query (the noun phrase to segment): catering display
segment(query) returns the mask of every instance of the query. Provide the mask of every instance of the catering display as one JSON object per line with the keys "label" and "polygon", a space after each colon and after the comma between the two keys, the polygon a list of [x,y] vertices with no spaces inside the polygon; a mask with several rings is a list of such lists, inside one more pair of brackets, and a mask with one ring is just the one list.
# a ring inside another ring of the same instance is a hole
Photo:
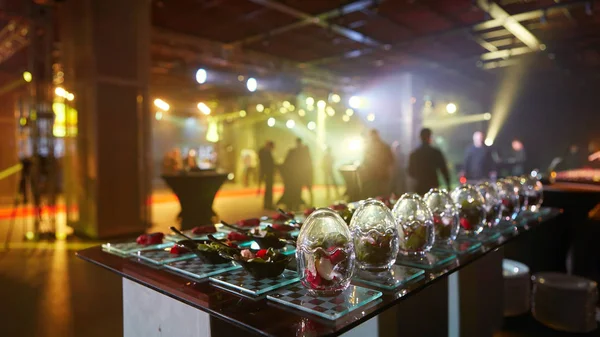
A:
{"label": "catering display", "polygon": [[476,236],[482,231],[486,223],[485,200],[479,191],[473,186],[469,184],[464,184],[455,188],[451,194],[453,200],[458,208],[459,218],[459,222],[461,229],[462,235]]}

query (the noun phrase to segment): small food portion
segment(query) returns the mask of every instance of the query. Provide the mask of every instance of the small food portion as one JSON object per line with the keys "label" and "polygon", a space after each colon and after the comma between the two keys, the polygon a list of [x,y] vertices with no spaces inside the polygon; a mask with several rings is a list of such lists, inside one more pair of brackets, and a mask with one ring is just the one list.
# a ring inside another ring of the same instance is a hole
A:
{"label": "small food portion", "polygon": [[329,207],[335,211],[341,211],[346,209],[349,207],[345,204],[341,203],[338,204],[334,204]]}
{"label": "small food portion", "polygon": [[260,219],[256,218],[251,218],[249,219],[241,220],[237,222],[237,225],[241,227],[256,227],[260,225]]}
{"label": "small food portion", "polygon": [[455,240],[460,229],[458,219],[458,214],[454,203],[450,195],[444,190],[434,188],[425,194],[423,199],[431,211],[433,216],[433,221],[435,233],[435,242],[441,244],[446,243],[450,243]]}
{"label": "small food portion", "polygon": [[275,221],[285,221],[290,220],[295,218],[294,213],[290,212],[288,212],[284,214],[278,212],[272,216],[272,219]]}
{"label": "small food portion", "polygon": [[434,225],[436,233],[436,240],[439,239],[442,241],[446,241],[451,238],[452,234],[452,226],[451,224],[452,220],[445,217],[445,218],[439,215],[434,215],[433,218]]}
{"label": "small food portion", "polygon": [[210,225],[206,226],[200,226],[194,227],[191,231],[193,234],[198,235],[209,234],[216,233],[217,231],[214,225]]}
{"label": "small food portion", "polygon": [[191,252],[190,250],[182,246],[176,245],[175,245],[171,247],[169,253],[175,255],[179,255],[186,254]]}
{"label": "small food portion", "polygon": [[454,189],[451,196],[458,209],[459,223],[461,227],[465,232],[470,233],[479,234],[483,229],[486,223],[485,199],[482,195],[474,186],[468,184],[464,184]]}
{"label": "small food portion", "polygon": [[306,217],[313,213],[316,209],[317,208],[312,207],[310,208],[308,208],[304,210],[304,214]]}
{"label": "small food portion", "polygon": [[431,249],[435,239],[435,232],[432,213],[427,205],[419,195],[415,194],[404,194],[398,201],[394,207],[392,213],[398,225],[400,253],[404,255],[423,255]]}
{"label": "small food portion", "polygon": [[240,241],[238,242],[248,241],[252,239],[249,236],[238,232],[232,231],[233,232],[229,232],[227,236],[227,240],[232,241]]}
{"label": "small food portion", "polygon": [[377,199],[376,200],[380,201],[389,208],[391,209],[393,206],[389,198],[384,196],[379,196],[375,198]]}
{"label": "small food portion", "polygon": [[225,258],[227,258],[239,264],[249,273],[254,277],[259,279],[266,278],[272,278],[281,275],[287,265],[291,260],[292,256],[285,256],[277,252],[273,248],[261,249],[257,251],[254,251],[247,249],[235,252],[232,251],[228,252],[224,251],[220,254]]}
{"label": "small food portion", "polygon": [[295,227],[288,225],[275,223],[270,226],[274,229],[274,230],[286,232],[292,231],[296,229]]}
{"label": "small food portion", "polygon": [[135,242],[140,245],[145,245],[145,246],[163,243],[164,235],[163,233],[157,232],[156,233],[146,234],[139,235]]}
{"label": "small food portion", "polygon": [[228,261],[226,258],[222,257],[220,253],[224,251],[237,251],[237,246],[229,241],[219,243],[208,240],[181,240],[176,243],[176,245],[172,248],[171,253],[175,255],[174,250],[180,254],[182,250],[194,253],[202,262],[210,264],[217,264],[224,263]]}

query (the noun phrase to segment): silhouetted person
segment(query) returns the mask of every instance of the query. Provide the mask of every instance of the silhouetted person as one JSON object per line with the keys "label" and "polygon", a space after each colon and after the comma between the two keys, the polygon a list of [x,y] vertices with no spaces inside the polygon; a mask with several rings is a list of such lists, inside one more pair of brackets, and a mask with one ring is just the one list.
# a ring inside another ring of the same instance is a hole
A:
{"label": "silhouetted person", "polygon": [[512,152],[508,159],[508,163],[511,164],[511,174],[514,176],[522,176],[525,172],[525,167],[526,155],[524,147],[521,141],[516,139],[511,142]]}
{"label": "silhouetted person", "polygon": [[394,160],[391,148],[381,140],[378,131],[373,129],[370,133],[365,145],[363,156],[363,160],[361,164],[361,172],[360,176],[362,189],[363,197],[368,198],[368,197],[387,196],[390,192],[390,182]]}
{"label": "silhouetted person", "polygon": [[569,148],[567,153],[560,164],[559,163],[560,170],[571,170],[581,168],[583,167],[586,161],[585,155],[578,146],[573,144]]}
{"label": "silhouetted person", "polygon": [[431,146],[432,133],[430,129],[425,128],[420,131],[421,146],[412,152],[409,157],[408,174],[416,180],[415,192],[419,194],[423,194],[429,191],[430,189],[439,187],[438,174],[438,170],[442,175],[449,191],[450,187],[450,180],[445,158],[440,150]]}
{"label": "silhouetted person", "polygon": [[473,144],[467,149],[464,162],[464,169],[463,173],[467,180],[480,180],[487,179],[495,175],[495,163],[492,156],[492,152],[489,147],[484,144],[484,134],[480,131],[478,131],[473,134]]}
{"label": "silhouetted person", "polygon": [[185,160],[185,168],[189,171],[199,171],[200,169],[198,165],[197,153],[194,149],[190,149],[187,156]]}
{"label": "silhouetted person", "polygon": [[299,153],[298,175],[297,178],[301,180],[302,183],[301,188],[306,187],[309,192],[310,201],[309,201],[312,206],[313,202],[313,193],[312,189],[313,183],[313,164],[309,149],[307,145],[302,143],[302,139],[297,137],[296,142],[296,147]]}
{"label": "silhouetted person", "polygon": [[275,164],[272,153],[274,146],[273,141],[266,141],[265,146],[260,149],[258,154],[259,158],[260,171],[259,176],[259,186],[261,181],[265,180],[265,185],[264,200],[263,204],[265,209],[274,209],[273,200],[273,185],[275,169]]}
{"label": "silhouetted person", "polygon": [[333,187],[335,197],[339,197],[339,193],[334,171],[334,158],[331,152],[331,148],[327,147],[324,154],[321,165],[324,177],[324,181],[326,189],[326,197],[329,198],[330,196],[330,187]]}
{"label": "silhouetted person", "polygon": [[306,161],[307,152],[302,143],[297,140],[296,147],[290,149],[287,154],[285,159],[280,169],[284,184],[284,193],[276,204],[284,204],[288,210],[297,210],[301,204],[305,204],[301,196],[302,188],[308,181],[306,169],[308,165],[303,161]]}

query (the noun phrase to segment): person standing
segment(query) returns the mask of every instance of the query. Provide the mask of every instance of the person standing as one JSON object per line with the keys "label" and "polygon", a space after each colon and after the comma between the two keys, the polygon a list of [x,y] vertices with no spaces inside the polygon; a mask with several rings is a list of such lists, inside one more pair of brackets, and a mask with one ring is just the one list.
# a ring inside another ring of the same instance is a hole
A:
{"label": "person standing", "polygon": [[511,144],[512,148],[512,152],[509,158],[508,157],[508,162],[511,166],[511,175],[516,176],[522,176],[525,172],[525,168],[526,154],[522,143],[519,139],[514,139]]}
{"label": "person standing", "polygon": [[390,181],[394,160],[391,149],[386,143],[382,141],[377,130],[374,129],[369,132],[369,137],[365,145],[361,167],[361,174],[360,174],[362,193],[365,198],[381,196],[385,196],[390,193]]}
{"label": "person standing", "polygon": [[484,144],[484,135],[482,131],[478,131],[473,134],[473,144],[467,149],[464,161],[464,170],[462,175],[468,180],[481,180],[496,177],[495,165],[490,148]]}
{"label": "person standing", "polygon": [[338,186],[336,180],[333,168],[334,168],[334,158],[331,152],[331,148],[327,147],[324,154],[321,165],[324,177],[324,181],[326,189],[326,198],[329,199],[330,197],[330,187],[333,187],[334,192],[337,199],[339,196]]}
{"label": "person standing", "polygon": [[274,209],[273,200],[273,185],[275,169],[275,163],[273,157],[272,152],[275,146],[274,142],[269,140],[265,144],[259,151],[259,166],[260,164],[259,184],[260,186],[260,181],[265,181],[265,186],[264,199],[263,204],[265,209]]}
{"label": "person standing", "polygon": [[[291,148],[288,152],[282,165],[280,170],[284,185],[284,191],[281,197],[276,204],[284,204],[288,210],[295,210],[299,209],[299,206],[306,203],[302,199],[302,187],[309,183],[309,178],[312,179],[312,173],[310,173],[310,177],[308,177],[309,173],[306,161],[307,152],[299,138],[296,142],[296,147]],[[312,170],[312,163],[310,163],[310,170]]]}
{"label": "person standing", "polygon": [[445,183],[448,190],[450,190],[450,180],[445,158],[441,151],[431,145],[432,137],[432,131],[427,128],[423,128],[420,133],[421,146],[412,152],[409,158],[408,173],[416,181],[415,188],[415,192],[422,195],[427,192],[432,188],[439,188],[438,173],[439,171],[442,175]]}
{"label": "person standing", "polygon": [[301,138],[297,138],[296,143],[299,154],[299,168],[301,173],[299,177],[302,181],[302,187],[306,187],[309,193],[309,206],[313,204],[313,189],[312,191],[313,183],[313,164],[312,159],[309,148],[306,144],[303,143]]}
{"label": "person standing", "polygon": [[394,141],[392,144],[392,151],[394,158],[394,166],[392,174],[392,192],[397,195],[401,195],[406,192],[405,163],[405,157],[402,151],[399,141]]}

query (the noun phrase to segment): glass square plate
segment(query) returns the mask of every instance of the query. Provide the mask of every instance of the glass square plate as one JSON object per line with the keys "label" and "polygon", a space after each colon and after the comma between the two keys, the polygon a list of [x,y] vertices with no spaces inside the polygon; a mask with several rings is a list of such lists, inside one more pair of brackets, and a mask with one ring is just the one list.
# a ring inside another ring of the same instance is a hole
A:
{"label": "glass square plate", "polygon": [[240,269],[217,276],[210,277],[210,280],[226,287],[230,290],[232,288],[246,294],[257,296],[261,295],[265,293],[300,281],[299,275],[294,271],[286,270],[279,276],[275,278],[271,278],[257,279],[244,270]]}
{"label": "glass square plate", "polygon": [[500,238],[501,240],[502,235],[498,232],[486,228],[480,233],[476,235],[472,234],[461,234],[458,239],[464,239],[471,240],[477,242],[481,242],[482,244],[486,244],[499,241]]}
{"label": "glass square plate", "polygon": [[417,279],[424,275],[424,270],[415,268],[395,265],[394,264],[390,270],[375,272],[363,270],[357,270],[353,279],[359,282],[370,285],[387,290],[393,290],[407,283]]}
{"label": "glass square plate", "polygon": [[511,221],[501,221],[497,226],[492,229],[494,231],[499,233],[504,236],[509,235],[513,235],[517,233],[518,231],[516,224]]}
{"label": "glass square plate", "polygon": [[483,245],[479,242],[478,242],[462,238],[458,238],[451,243],[441,242],[435,242],[434,246],[433,246],[432,250],[453,253],[460,255],[475,252]]}
{"label": "glass square plate", "polygon": [[171,254],[170,252],[170,248],[166,248],[162,249],[158,249],[138,251],[129,253],[132,256],[144,260],[153,264],[161,265],[172,262],[190,259],[195,257],[196,255],[192,253],[188,253],[179,255]]}
{"label": "glass square plate", "polygon": [[140,245],[135,242],[123,242],[121,243],[106,243],[101,246],[103,250],[110,253],[114,252],[123,255],[127,255],[133,252],[165,248],[173,246],[173,242],[164,242],[160,244],[149,245],[145,246],[146,245]]}
{"label": "glass square plate", "polygon": [[220,264],[210,264],[204,263],[198,259],[188,259],[190,260],[185,260],[173,262],[163,265],[167,268],[171,270],[197,279],[201,279],[229,271],[241,268],[240,266],[236,265],[231,262]]}
{"label": "glass square plate", "polygon": [[309,293],[308,289],[300,284],[278,290],[266,296],[269,300],[331,320],[337,319],[350,312],[368,304],[382,296],[382,292],[351,285],[344,291],[337,296],[327,297],[321,297],[315,296]]}
{"label": "glass square plate", "polygon": [[432,269],[454,262],[457,256],[453,253],[440,251],[430,251],[423,255],[415,256],[409,256],[399,255],[397,259],[396,264],[405,265],[418,268],[428,269]]}
{"label": "glass square plate", "polygon": [[[208,238],[207,234],[198,235],[194,234],[193,234],[191,230],[187,230],[182,232],[193,239],[204,240],[208,240]],[[184,238],[176,234],[173,233],[165,235],[165,239],[166,241],[170,241],[174,242],[179,241],[184,239]],[[226,237],[227,233],[219,231],[215,233],[212,233],[213,236],[218,239],[222,239]]]}

